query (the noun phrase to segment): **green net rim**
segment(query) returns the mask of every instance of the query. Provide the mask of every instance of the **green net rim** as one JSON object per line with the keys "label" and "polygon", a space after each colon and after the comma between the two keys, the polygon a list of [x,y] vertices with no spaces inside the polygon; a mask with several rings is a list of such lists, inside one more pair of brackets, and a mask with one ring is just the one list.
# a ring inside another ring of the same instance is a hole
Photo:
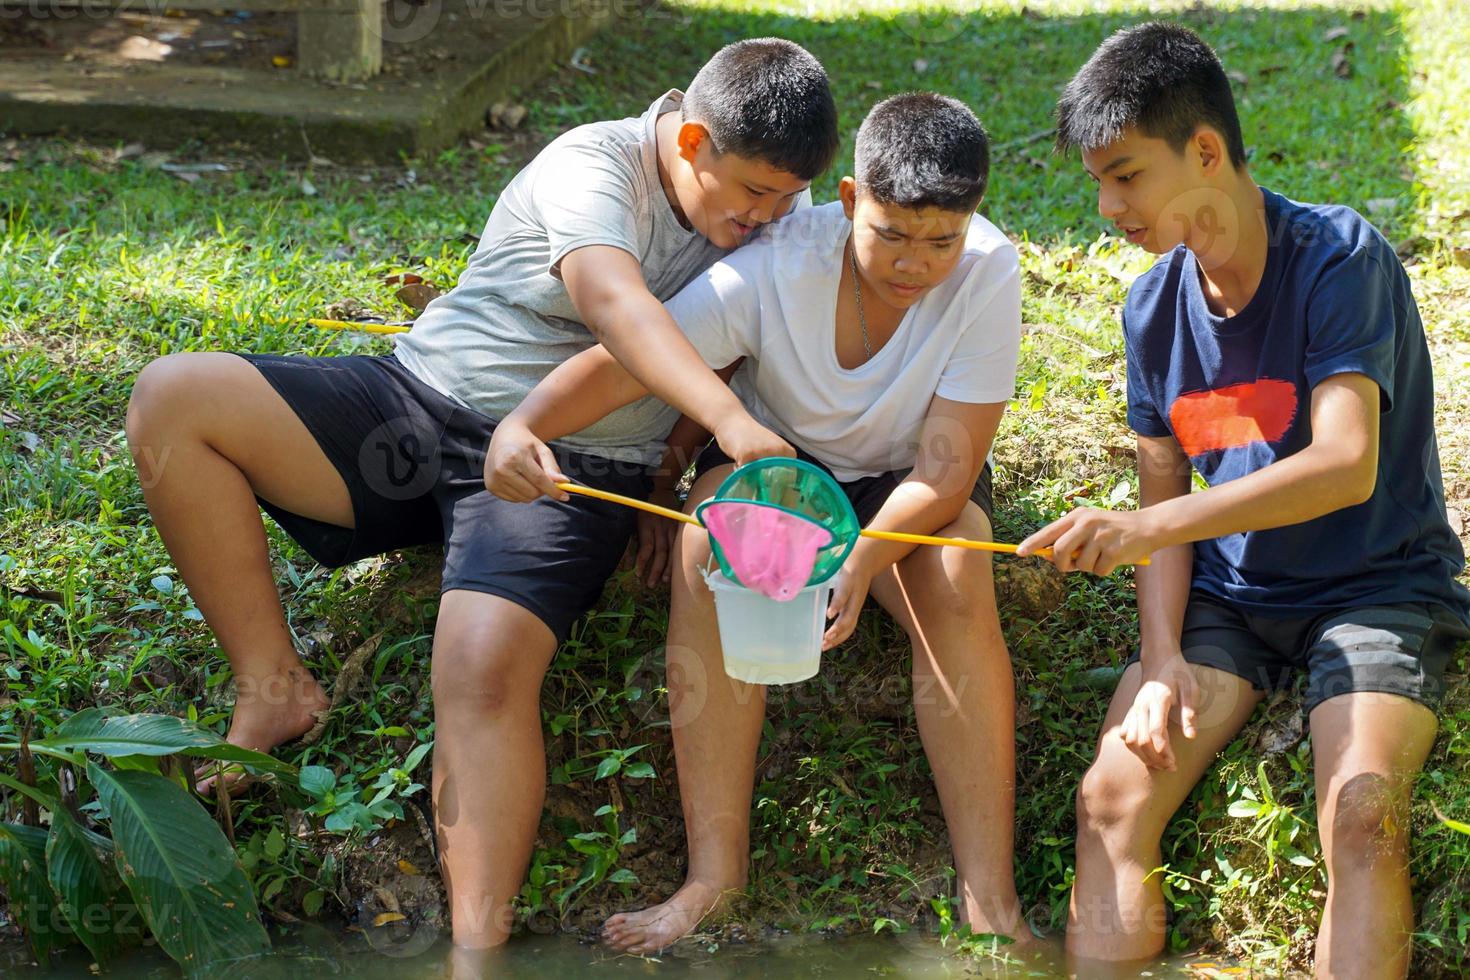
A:
{"label": "green net rim", "polygon": [[[839,536],[830,528],[808,515],[774,502],[754,500],[746,497],[725,496],[726,491],[736,483],[748,467],[771,468],[777,465],[797,468],[834,487],[834,497],[848,524],[854,528],[829,570],[824,573],[814,573],[807,582],[807,586],[817,585],[831,578],[839,571],[858,540],[861,527],[850,501],[830,473],[820,467],[799,458],[785,457],[766,457],[736,468],[720,485],[713,496],[696,507],[695,512],[703,527],[703,511],[712,504],[737,502],[776,509],[823,528],[837,541]],[[712,550],[724,575],[729,579],[744,587],[730,567],[718,542],[711,533],[709,539]],[[824,548],[833,547],[831,541]]]}

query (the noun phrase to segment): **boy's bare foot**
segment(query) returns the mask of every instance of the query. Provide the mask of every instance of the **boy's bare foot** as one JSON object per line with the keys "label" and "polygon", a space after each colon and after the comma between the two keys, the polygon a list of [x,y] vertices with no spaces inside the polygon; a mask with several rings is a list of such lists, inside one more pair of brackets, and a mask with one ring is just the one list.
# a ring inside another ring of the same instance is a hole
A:
{"label": "boy's bare foot", "polygon": [[[226,741],[264,753],[303,735],[316,724],[319,713],[330,708],[330,702],[325,693],[307,669],[296,660],[273,670],[236,676],[237,702]],[[210,762],[196,770],[197,790],[205,796],[214,795],[217,763]],[[238,767],[228,767],[222,774],[227,791],[243,787],[249,777]]]}
{"label": "boy's bare foot", "polygon": [[639,911],[613,915],[604,924],[602,934],[604,944],[618,951],[639,955],[653,954],[693,931],[705,917],[722,905],[727,896],[740,890],[740,885],[719,886],[689,879],[676,893],[664,902]]}

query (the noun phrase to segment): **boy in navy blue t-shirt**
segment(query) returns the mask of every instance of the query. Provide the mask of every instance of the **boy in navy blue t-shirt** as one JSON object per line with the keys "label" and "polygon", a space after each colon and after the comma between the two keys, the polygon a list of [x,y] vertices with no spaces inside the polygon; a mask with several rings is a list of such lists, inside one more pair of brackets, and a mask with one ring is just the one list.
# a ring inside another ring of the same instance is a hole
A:
{"label": "boy in navy blue t-shirt", "polygon": [[[1070,82],[1058,105],[1058,146],[1077,149],[1099,189],[1099,210],[1134,243],[1163,258],[1131,288],[1123,316],[1128,372],[1128,422],[1137,433],[1141,510],[1130,513],[1079,508],[1026,540],[1022,552],[1054,545],[1058,567],[1104,573],[1152,554],[1137,576],[1141,642],[1113,697],[1095,761],[1079,787],[1076,878],[1068,930],[1070,950],[1080,956],[1121,961],[1154,955],[1166,940],[1159,842],[1166,823],[1217,754],[1242,727],[1265,694],[1305,672],[1321,835],[1329,886],[1315,954],[1318,976],[1402,977],[1408,968],[1413,920],[1407,860],[1408,799],[1435,735],[1444,671],[1456,644],[1469,635],[1470,595],[1456,580],[1465,556],[1447,521],[1433,421],[1433,382],[1425,335],[1404,269],[1383,236],[1350,208],[1297,203],[1256,185],[1249,173],[1228,78],[1209,45],[1184,27],[1155,23],[1120,32],[1107,40]],[[1210,486],[1192,494],[1192,469]]]}

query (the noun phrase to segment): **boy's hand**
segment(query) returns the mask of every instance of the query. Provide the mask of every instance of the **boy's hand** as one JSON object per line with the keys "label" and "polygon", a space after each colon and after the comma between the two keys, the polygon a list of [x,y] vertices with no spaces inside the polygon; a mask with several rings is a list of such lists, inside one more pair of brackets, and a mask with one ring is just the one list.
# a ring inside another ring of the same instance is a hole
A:
{"label": "boy's hand", "polygon": [[[671,579],[675,541],[679,527],[673,520],[639,510],[637,514],[637,538],[638,546],[635,558],[635,577],[650,587],[668,583]],[[657,491],[650,498],[650,502],[676,510],[680,509],[679,502],[671,490]]]}
{"label": "boy's hand", "polygon": [[846,640],[854,630],[871,585],[872,575],[850,558],[834,578],[834,592],[826,612],[827,617],[836,619],[823,635],[822,651],[830,650]]}
{"label": "boy's hand", "polygon": [[494,495],[509,502],[529,503],[544,495],[564,503],[571,498],[566,492],[555,486],[556,482],[567,482],[568,478],[562,473],[550,448],[521,424],[507,419],[496,427],[486,458],[484,476],[486,487]]}
{"label": "boy's hand", "polygon": [[1119,734],[1125,743],[1149,768],[1171,770],[1177,768],[1168,730],[1171,723],[1178,726],[1187,740],[1196,736],[1195,720],[1198,690],[1193,671],[1180,654],[1165,658],[1162,666],[1143,666],[1144,679],[1132,706],[1120,727]]}
{"label": "boy's hand", "polygon": [[795,451],[784,439],[758,423],[748,415],[741,415],[730,419],[713,433],[720,449],[739,465],[767,457],[795,457]]}
{"label": "boy's hand", "polygon": [[1146,511],[1112,511],[1095,508],[1080,507],[1026,538],[1018,547],[1017,554],[1024,557],[1050,545],[1053,550],[1052,562],[1061,571],[1082,571],[1105,576],[1121,565],[1132,564],[1150,556],[1157,548],[1149,523],[1150,514]]}

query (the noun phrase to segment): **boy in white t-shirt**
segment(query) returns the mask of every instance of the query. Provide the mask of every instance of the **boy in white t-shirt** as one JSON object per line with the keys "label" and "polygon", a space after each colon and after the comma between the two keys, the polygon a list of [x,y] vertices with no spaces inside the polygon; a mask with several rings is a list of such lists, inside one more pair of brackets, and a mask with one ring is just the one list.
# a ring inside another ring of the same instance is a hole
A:
{"label": "boy in white t-shirt", "polygon": [[[988,139],[974,113],[953,98],[916,92],[891,98],[873,108],[857,135],[855,176],[842,179],[839,202],[797,213],[699,275],[665,305],[697,351],[730,382],[754,416],[840,480],[865,527],[986,540],[991,534],[988,452],[1016,378],[1021,295],[1017,252],[1001,232],[976,213],[988,178]],[[846,640],[870,591],[912,638],[915,712],[948,824],[965,922],[976,932],[1026,938],[1013,878],[1014,754],[1013,680],[995,605],[989,557],[982,553],[861,539],[835,580],[824,649]],[[650,954],[682,936],[747,880],[750,799],[764,711],[764,690],[725,676],[712,596],[699,575],[711,552],[705,531],[685,526],[674,557],[668,660],[671,720],[690,852],[687,881],[671,898],[653,908],[609,918],[603,938],[619,950]],[[606,352],[595,347],[560,366],[498,428],[490,450],[489,489],[508,500],[567,496],[552,484],[562,478],[543,440],[561,438],[644,394],[644,388]],[[698,459],[688,510],[711,496],[734,464],[713,444]]]}

